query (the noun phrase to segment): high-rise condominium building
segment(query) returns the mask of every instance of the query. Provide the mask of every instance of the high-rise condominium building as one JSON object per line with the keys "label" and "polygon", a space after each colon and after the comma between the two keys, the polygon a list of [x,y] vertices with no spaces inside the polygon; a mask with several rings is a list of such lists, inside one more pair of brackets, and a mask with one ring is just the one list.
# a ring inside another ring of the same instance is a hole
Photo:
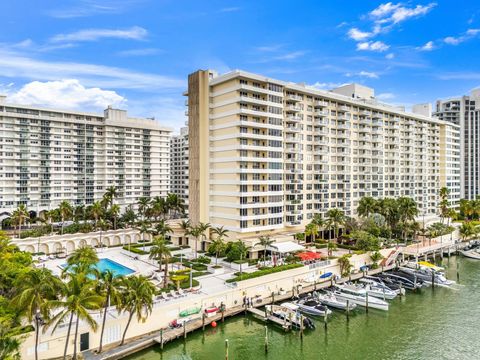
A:
{"label": "high-rise condominium building", "polygon": [[460,163],[461,185],[461,198],[474,199],[480,194],[480,180],[479,176],[480,164],[480,89],[476,89],[471,92],[470,96],[465,96],[437,101],[434,116],[442,120],[458,125],[460,129],[460,135],[461,157]]}
{"label": "high-rise condominium building", "polygon": [[228,239],[255,237],[265,232],[292,233],[302,230],[316,212],[324,215],[329,209],[339,208],[349,216],[355,216],[359,200],[366,195],[376,198],[410,196],[418,203],[421,213],[427,216],[437,214],[441,172],[442,138],[453,136],[455,126],[427,116],[402,111],[395,107],[379,103],[375,100],[373,89],[355,84],[347,85],[331,91],[322,91],[300,84],[289,83],[242,71],[234,71],[220,76],[211,71],[197,71],[189,76],[188,93],[190,160],[190,188],[189,209],[192,222],[200,221],[223,226],[232,232]]}
{"label": "high-rise condominium building", "polygon": [[101,198],[108,187],[115,186],[119,192],[116,202],[122,206],[135,203],[140,197],[165,196],[169,190],[170,129],[159,125],[156,121],[149,119],[128,118],[126,111],[109,108],[102,114],[46,109],[31,106],[8,104],[3,96],[0,102],[0,212],[5,216],[20,204],[26,204],[28,209],[37,213],[42,210],[55,208],[62,200],[68,200],[72,205],[91,204]]}
{"label": "high-rise condominium building", "polygon": [[180,134],[172,136],[171,140],[170,167],[170,174],[171,192],[180,196],[188,205],[188,196],[189,192],[188,189],[189,183],[188,179],[189,167],[189,151],[188,130],[187,126],[180,129]]}

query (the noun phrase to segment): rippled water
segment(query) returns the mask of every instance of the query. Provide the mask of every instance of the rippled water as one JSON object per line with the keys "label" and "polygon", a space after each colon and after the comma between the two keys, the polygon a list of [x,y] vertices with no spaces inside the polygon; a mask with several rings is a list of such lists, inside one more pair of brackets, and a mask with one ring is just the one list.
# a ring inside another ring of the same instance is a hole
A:
{"label": "rippled water", "polygon": [[225,359],[225,339],[229,340],[229,360],[267,359],[271,360],[332,359],[480,359],[480,261],[452,257],[449,262],[446,258],[443,262],[448,268],[447,278],[456,279],[457,259],[460,273],[460,283],[455,290],[439,288],[427,288],[417,293],[407,292],[406,298],[392,300],[389,312],[371,309],[367,315],[362,307],[353,312],[348,323],[344,313],[336,311],[329,319],[327,332],[323,329],[323,321],[319,318],[316,330],[306,332],[302,342],[298,332],[285,333],[279,328],[273,325],[268,325],[269,349],[267,355],[264,350],[264,324],[248,316],[239,316],[229,319],[215,329],[209,328],[203,334],[201,330],[189,335],[186,341],[182,339],[166,345],[162,352],[158,346],[138,353],[128,358],[130,360],[178,360],[182,359],[207,360]]}

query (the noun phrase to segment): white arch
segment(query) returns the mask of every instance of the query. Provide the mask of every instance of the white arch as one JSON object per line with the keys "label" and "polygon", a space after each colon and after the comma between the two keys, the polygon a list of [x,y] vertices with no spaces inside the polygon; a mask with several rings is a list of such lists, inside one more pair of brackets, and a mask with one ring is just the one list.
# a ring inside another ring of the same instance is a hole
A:
{"label": "white arch", "polygon": [[108,237],[104,237],[103,236],[102,241],[103,246],[109,247],[110,245],[110,238]]}
{"label": "white arch", "polygon": [[33,253],[37,252],[36,251],[33,245],[26,245],[24,249],[25,252]]}
{"label": "white arch", "polygon": [[83,247],[87,246],[87,241],[85,239],[81,239],[79,242],[79,247]]}
{"label": "white arch", "polygon": [[49,254],[50,252],[48,244],[44,243],[41,243],[39,246],[39,252],[43,252],[45,254]]}
{"label": "white arch", "polygon": [[59,242],[55,242],[53,245],[53,246],[54,251],[52,252],[60,253],[58,252],[62,252],[63,244]]}
{"label": "white arch", "polygon": [[112,244],[110,245],[119,245],[121,244],[121,240],[120,236],[116,235],[113,238]]}
{"label": "white arch", "polygon": [[99,242],[97,238],[92,238],[90,242],[91,246],[93,247],[97,247],[99,244]]}
{"label": "white arch", "polygon": [[75,247],[75,242],[71,240],[66,242],[66,247],[65,245],[67,253],[69,254],[74,251],[76,246]]}

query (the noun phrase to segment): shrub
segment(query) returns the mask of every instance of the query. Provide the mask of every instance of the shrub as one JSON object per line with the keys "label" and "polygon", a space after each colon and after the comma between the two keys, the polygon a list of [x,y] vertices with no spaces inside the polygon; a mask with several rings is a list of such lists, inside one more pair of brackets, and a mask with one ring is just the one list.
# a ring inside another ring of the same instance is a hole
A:
{"label": "shrub", "polygon": [[128,244],[127,246],[123,246],[123,250],[129,251],[136,254],[143,255],[148,254],[148,252],[142,250],[136,247],[131,246],[130,250]]}
{"label": "shrub", "polygon": [[203,271],[207,270],[207,266],[202,264],[194,263],[195,264],[191,264],[193,265],[191,266],[193,270],[199,271]]}
{"label": "shrub", "polygon": [[227,283],[229,283],[241,281],[258,277],[275,273],[279,272],[293,269],[298,268],[303,266],[303,264],[302,264],[294,263],[296,264],[291,264],[274,267],[256,271],[252,273],[243,273],[240,277],[240,273],[233,278],[226,280]]}
{"label": "shrub", "polygon": [[209,264],[211,263],[211,259],[209,257],[203,256],[198,257],[195,261],[196,262],[204,264]]}
{"label": "shrub", "polygon": [[210,274],[211,273],[204,271],[206,272],[199,271],[197,272],[193,272],[192,275],[194,278],[197,277],[198,277]]}

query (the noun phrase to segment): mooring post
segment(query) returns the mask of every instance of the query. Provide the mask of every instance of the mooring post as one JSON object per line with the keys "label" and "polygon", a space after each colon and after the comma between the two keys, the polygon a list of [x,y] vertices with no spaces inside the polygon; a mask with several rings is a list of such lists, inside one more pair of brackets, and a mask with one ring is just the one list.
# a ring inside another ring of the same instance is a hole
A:
{"label": "mooring post", "polygon": [[366,312],[368,315],[369,300],[369,295],[367,291],[366,296]]}
{"label": "mooring post", "polygon": [[300,315],[300,337],[302,341],[303,339],[303,326],[304,328],[303,323],[304,319],[303,315]]}
{"label": "mooring post", "polygon": [[327,330],[327,326],[328,318],[327,320],[328,313],[328,309],[325,305],[324,318],[324,326],[325,330]]}
{"label": "mooring post", "polygon": [[457,279],[457,283],[459,283],[459,271],[458,256],[460,255],[457,255],[456,258],[456,269]]}
{"label": "mooring post", "polygon": [[225,342],[225,360],[228,360],[229,356],[229,346],[228,339],[226,339]]}
{"label": "mooring post", "polygon": [[269,352],[268,351],[268,328],[269,327],[265,326],[265,353]]}
{"label": "mooring post", "polygon": [[163,351],[163,329],[161,329],[160,332],[160,346]]}
{"label": "mooring post", "polygon": [[186,323],[183,324],[184,334],[184,339],[186,339],[187,335],[186,327]]}
{"label": "mooring post", "polygon": [[272,297],[272,304],[274,304],[275,300],[274,293],[273,290],[271,295]]}
{"label": "mooring post", "polygon": [[400,294],[399,298],[401,298],[403,296],[402,292],[403,294],[402,288],[402,284],[400,281],[399,286],[399,293],[400,291],[399,296]]}
{"label": "mooring post", "polygon": [[225,306],[222,302],[221,307],[221,319],[222,323],[224,322]]}
{"label": "mooring post", "polygon": [[347,322],[349,322],[349,315],[350,307],[349,300],[346,300],[346,312]]}
{"label": "mooring post", "polygon": [[333,275],[331,278],[331,287],[333,287]]}
{"label": "mooring post", "polygon": [[202,313],[202,329],[204,332],[205,328],[205,313]]}
{"label": "mooring post", "polygon": [[435,283],[435,274],[432,269],[432,276],[431,280],[432,284],[432,290],[434,289]]}

